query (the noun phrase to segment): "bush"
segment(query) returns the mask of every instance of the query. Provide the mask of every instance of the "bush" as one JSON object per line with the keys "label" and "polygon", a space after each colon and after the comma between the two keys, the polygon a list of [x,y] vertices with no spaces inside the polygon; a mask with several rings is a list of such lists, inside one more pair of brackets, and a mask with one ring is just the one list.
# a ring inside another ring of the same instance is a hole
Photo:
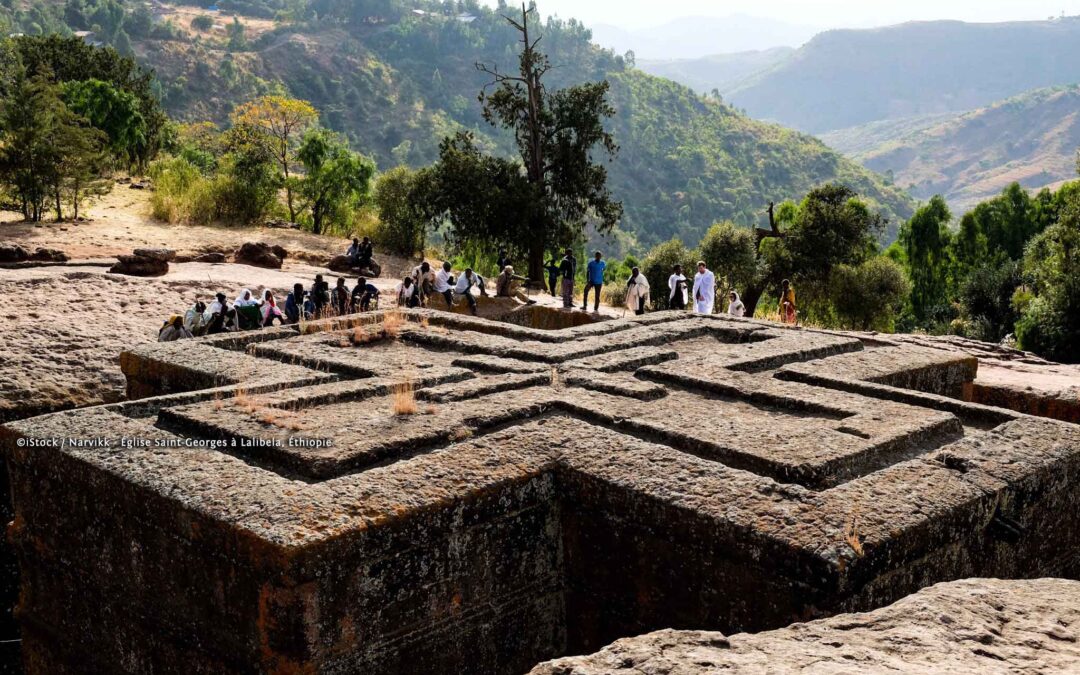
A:
{"label": "bush", "polygon": [[838,265],[832,271],[829,284],[833,307],[836,314],[848,327],[866,330],[890,331],[912,287],[901,266],[887,257],[878,256],[856,266]]}
{"label": "bush", "polygon": [[206,15],[200,15],[193,18],[190,23],[192,29],[201,32],[206,32],[212,29],[214,22],[210,16]]}
{"label": "bush", "polygon": [[758,275],[758,266],[755,237],[751,229],[738,227],[729,221],[715,224],[707,231],[700,244],[701,258],[716,275],[720,290],[735,289],[745,293],[746,288],[753,283]]}
{"label": "bush", "polygon": [[154,218],[170,223],[187,222],[192,211],[192,200],[196,193],[204,191],[206,180],[195,165],[182,158],[169,158],[154,162],[150,167],[149,174],[155,187],[151,197],[151,211]]}
{"label": "bush", "polygon": [[377,234],[373,239],[384,249],[392,253],[408,256],[423,250],[426,238],[427,220],[416,204],[414,193],[419,175],[406,167],[397,167],[379,176],[376,182],[374,192],[374,203],[378,212],[380,223]]}
{"label": "bush", "polygon": [[960,302],[964,316],[968,321],[971,330],[967,337],[990,342],[998,342],[1007,334],[1012,332],[1017,316],[1012,302],[1015,291],[1021,284],[1020,265],[1012,260],[1004,259],[997,262],[986,262],[973,269],[961,288]]}

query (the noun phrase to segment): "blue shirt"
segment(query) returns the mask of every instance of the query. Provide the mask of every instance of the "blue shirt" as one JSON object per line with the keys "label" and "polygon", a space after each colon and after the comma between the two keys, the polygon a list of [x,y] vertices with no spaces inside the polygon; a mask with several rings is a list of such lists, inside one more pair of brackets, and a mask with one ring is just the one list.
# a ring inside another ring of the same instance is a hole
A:
{"label": "blue shirt", "polygon": [[594,285],[602,285],[604,282],[604,274],[606,267],[606,262],[602,260],[598,261],[594,259],[588,263],[587,270],[587,278],[588,282]]}

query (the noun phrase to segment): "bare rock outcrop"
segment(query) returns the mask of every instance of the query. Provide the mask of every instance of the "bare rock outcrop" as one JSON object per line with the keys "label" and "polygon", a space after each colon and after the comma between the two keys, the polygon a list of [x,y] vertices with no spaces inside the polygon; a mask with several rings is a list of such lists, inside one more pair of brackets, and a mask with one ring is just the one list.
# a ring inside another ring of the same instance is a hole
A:
{"label": "bare rock outcrop", "polygon": [[0,263],[12,263],[23,262],[29,259],[29,252],[19,244],[6,242],[0,244]]}
{"label": "bare rock outcrop", "polygon": [[372,261],[366,266],[361,268],[353,265],[349,256],[343,255],[339,255],[331,259],[326,267],[332,272],[354,276],[364,276],[368,278],[378,278],[381,274],[382,269],[378,262]]}
{"label": "bare rock outcrop", "polygon": [[726,636],[716,632],[664,630],[618,641],[593,655],[560,659],[542,664],[532,670],[530,675],[597,675],[603,673],[645,673],[667,675],[713,672],[794,672],[808,670],[833,673],[914,672],[1046,673],[1080,671],[1080,581],[1053,579],[1015,581],[970,579],[931,586],[888,607],[864,614],[847,614],[761,633]]}
{"label": "bare rock outcrop", "polygon": [[242,245],[235,255],[235,262],[246,265],[270,269],[281,269],[285,255],[280,255],[288,253],[279,246],[273,246],[260,242],[249,242]]}
{"label": "bare rock outcrop", "polygon": [[176,253],[174,250],[165,248],[142,248],[133,250],[133,255],[165,262],[172,262],[176,257]]}
{"label": "bare rock outcrop", "polygon": [[169,263],[164,260],[137,255],[119,255],[117,263],[110,268],[109,272],[115,274],[121,274],[129,276],[151,277],[162,276],[169,272]]}

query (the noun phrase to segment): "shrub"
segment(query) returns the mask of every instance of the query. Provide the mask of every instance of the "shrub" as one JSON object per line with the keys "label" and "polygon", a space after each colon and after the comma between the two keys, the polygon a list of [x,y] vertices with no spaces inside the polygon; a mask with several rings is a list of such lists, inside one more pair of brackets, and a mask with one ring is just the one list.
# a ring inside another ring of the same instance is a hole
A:
{"label": "shrub", "polygon": [[154,190],[151,197],[151,210],[154,218],[171,223],[175,223],[187,221],[192,210],[191,201],[195,192],[205,190],[205,179],[195,165],[183,158],[172,158],[155,161],[150,167],[149,174],[154,184]]}
{"label": "shrub", "polygon": [[901,266],[887,257],[879,256],[855,266],[839,264],[831,272],[829,285],[833,308],[836,314],[848,327],[864,330],[874,329],[888,331],[892,329],[894,321],[910,292],[910,284]]}
{"label": "shrub", "polygon": [[374,189],[374,201],[379,217],[380,223],[375,240],[381,247],[392,253],[409,256],[424,249],[427,221],[423,213],[417,207],[414,195],[418,174],[405,167],[397,167],[379,176]]}
{"label": "shrub", "polygon": [[205,32],[211,30],[214,24],[212,17],[205,15],[200,15],[193,18],[190,23],[192,29],[201,32]]}

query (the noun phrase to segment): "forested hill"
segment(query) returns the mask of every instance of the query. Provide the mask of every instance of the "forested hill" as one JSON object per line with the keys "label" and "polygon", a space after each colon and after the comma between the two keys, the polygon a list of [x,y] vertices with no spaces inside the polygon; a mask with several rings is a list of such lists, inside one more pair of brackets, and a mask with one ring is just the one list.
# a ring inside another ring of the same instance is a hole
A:
{"label": "forested hill", "polygon": [[896,184],[907,186],[918,199],[928,199],[937,193],[945,196],[954,212],[963,213],[979,202],[997,195],[1011,183],[1016,182],[1029,189],[1054,188],[1076,176],[1076,150],[1080,145],[1080,86],[1073,85],[1036,90],[971,112],[895,121],[885,121],[822,135],[829,145],[864,163],[869,168],[894,175]]}
{"label": "forested hill", "polygon": [[978,24],[955,22],[916,22],[872,30],[836,30],[819,34],[780,65],[760,74],[729,94],[732,102],[755,117],[772,120],[815,134],[882,120],[977,109],[1036,88],[1080,82],[1080,16],[1048,21]]}
{"label": "forested hill", "polygon": [[[355,147],[375,157],[383,171],[401,162],[420,167],[435,160],[440,139],[458,129],[473,129],[487,145],[510,150],[510,144],[481,120],[477,94],[488,81],[474,66],[479,60],[509,71],[517,66],[516,35],[499,14],[473,3],[410,2],[406,7],[395,0],[314,0],[309,3],[285,3],[274,0],[222,1],[221,6],[245,12],[237,18],[192,7],[130,5],[117,19],[100,7],[115,7],[115,0],[71,0],[65,4],[42,6],[35,18],[39,29],[96,28],[96,37],[134,52],[140,62],[155,69],[161,82],[163,102],[170,115],[189,122],[208,119],[224,125],[233,106],[275,89],[312,102],[320,111],[323,124],[347,134]],[[611,52],[592,45],[589,31],[576,21],[546,21],[541,45],[556,67],[549,76],[549,87],[608,78],[618,116],[610,123],[621,150],[609,173],[612,192],[626,204],[622,241],[638,250],[676,235],[695,242],[713,221],[729,218],[746,225],[762,223],[767,202],[800,197],[814,186],[839,178],[884,210],[893,226],[911,212],[911,197],[813,138],[745,117],[719,101],[703,98],[673,82],[645,74]]]}

